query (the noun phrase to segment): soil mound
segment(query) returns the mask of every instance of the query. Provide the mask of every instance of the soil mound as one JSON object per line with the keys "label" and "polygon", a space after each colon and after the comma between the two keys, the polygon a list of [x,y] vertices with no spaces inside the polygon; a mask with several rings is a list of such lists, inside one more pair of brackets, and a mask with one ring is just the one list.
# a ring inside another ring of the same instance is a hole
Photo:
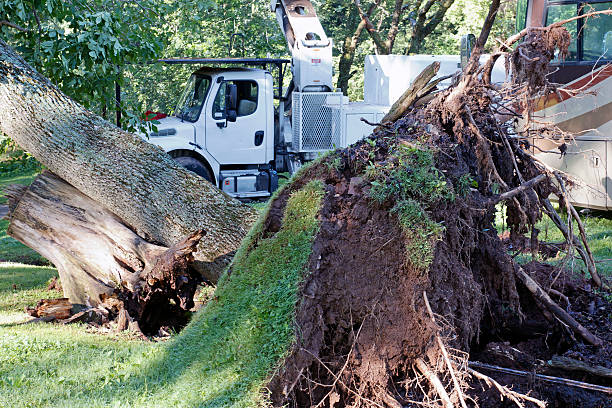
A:
{"label": "soil mound", "polygon": [[[295,321],[296,341],[268,385],[274,405],[329,407],[475,406],[496,406],[518,403],[527,406],[544,406],[542,400],[516,395],[508,388],[479,389],[478,380],[491,381],[467,367],[467,352],[482,357],[482,362],[499,363],[499,359],[485,350],[489,348],[507,349],[510,344],[524,344],[525,351],[515,359],[523,361],[522,370],[533,371],[546,358],[587,347],[590,355],[605,354],[609,347],[609,320],[598,329],[550,299],[553,293],[567,300],[568,287],[554,289],[561,272],[542,274],[550,266],[535,263],[524,267],[513,260],[495,227],[496,205],[504,202],[511,241],[529,241],[532,248],[539,248],[536,224],[545,213],[554,220],[561,220],[547,199],[552,193],[565,198],[565,178],[536,162],[524,140],[515,134],[510,122],[501,122],[495,107],[505,99],[486,83],[486,72],[469,70],[448,89],[391,124],[382,124],[370,137],[346,149],[335,151],[302,171],[271,204],[263,235],[279,230],[287,196],[313,179],[326,186],[319,214],[320,228],[315,237],[299,293]],[[573,246],[582,254],[592,276],[591,285],[605,287],[595,271],[586,242],[581,242],[561,221],[557,223]],[[515,55],[513,68],[521,70],[514,88],[533,94],[549,85],[532,80]],[[565,42],[553,40],[564,37],[555,29],[547,41],[547,32],[539,32],[536,44],[563,47]],[[536,395],[564,407],[564,392],[540,392]],[[595,406],[606,403],[605,394],[571,399]],[[599,297],[595,303],[604,313],[609,304]],[[552,58],[553,52],[537,51],[540,57]],[[593,382],[605,385],[607,380],[590,378]],[[530,55],[527,48],[519,52]]]}

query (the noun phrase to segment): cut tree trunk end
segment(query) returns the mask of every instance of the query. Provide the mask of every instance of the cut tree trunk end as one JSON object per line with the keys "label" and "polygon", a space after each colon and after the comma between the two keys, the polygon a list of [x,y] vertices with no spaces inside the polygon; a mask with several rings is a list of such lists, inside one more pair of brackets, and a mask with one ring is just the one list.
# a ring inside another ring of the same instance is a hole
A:
{"label": "cut tree trunk end", "polygon": [[205,234],[204,230],[197,230],[175,245],[169,248],[146,241],[115,215],[49,171],[45,171],[29,186],[10,186],[6,192],[9,201],[9,221],[8,234],[32,248],[51,261],[57,268],[65,295],[72,304],[92,308],[102,307],[109,310],[111,320],[124,312],[138,322],[142,331],[148,334],[155,333],[162,325],[180,329],[188,320],[188,312],[194,305],[193,299],[197,286],[205,279],[192,266],[197,245]]}

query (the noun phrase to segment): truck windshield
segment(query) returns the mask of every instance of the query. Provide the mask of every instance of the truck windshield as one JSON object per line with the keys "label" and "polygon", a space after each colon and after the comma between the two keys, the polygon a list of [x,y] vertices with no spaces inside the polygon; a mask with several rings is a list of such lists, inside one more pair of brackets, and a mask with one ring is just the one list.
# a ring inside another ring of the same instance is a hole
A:
{"label": "truck windshield", "polygon": [[190,78],[180,99],[176,109],[175,114],[178,118],[192,122],[195,122],[198,118],[202,109],[203,104],[211,82],[210,77],[196,74],[193,74]]}

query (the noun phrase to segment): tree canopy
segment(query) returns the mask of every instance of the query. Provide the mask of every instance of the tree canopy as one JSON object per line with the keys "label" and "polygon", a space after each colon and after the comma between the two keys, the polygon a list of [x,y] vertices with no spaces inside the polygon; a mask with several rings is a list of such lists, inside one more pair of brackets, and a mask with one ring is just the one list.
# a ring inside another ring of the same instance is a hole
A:
{"label": "tree canopy", "polygon": [[[185,80],[192,68],[146,63],[161,57],[193,57],[250,56],[254,57],[287,56],[285,41],[267,1],[161,0],[0,0],[0,36],[13,46],[37,69],[45,74],[66,93],[85,106],[108,118],[117,107],[115,83],[123,89],[120,109],[123,116],[123,127],[134,131],[146,109],[171,112]],[[325,29],[334,41],[336,84],[354,99],[361,99],[363,57],[368,54],[411,53],[457,54],[459,35],[477,31],[484,18],[489,3],[484,0],[327,0],[314,2]],[[505,2],[493,33],[506,35],[514,26],[514,1]],[[231,34],[239,34],[233,48],[229,49]]]}

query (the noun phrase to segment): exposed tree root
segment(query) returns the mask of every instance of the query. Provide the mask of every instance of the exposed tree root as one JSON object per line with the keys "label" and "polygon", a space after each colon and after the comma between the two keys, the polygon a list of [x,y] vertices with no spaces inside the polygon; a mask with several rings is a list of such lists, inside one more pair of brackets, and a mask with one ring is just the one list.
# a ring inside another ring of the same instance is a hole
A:
{"label": "exposed tree root", "polygon": [[493,387],[497,389],[502,396],[509,399],[515,403],[518,407],[523,408],[524,406],[522,401],[527,401],[531,402],[535,404],[541,408],[546,408],[547,404],[544,402],[532,397],[522,394],[516,392],[500,384],[492,378],[485,375],[471,368],[468,368],[469,373],[478,379],[484,381],[489,387]]}
{"label": "exposed tree root", "polygon": [[[467,353],[480,336],[500,338],[512,328],[525,329],[530,325],[562,334],[564,343],[582,340],[589,345],[607,346],[607,340],[592,332],[550,298],[547,291],[509,255],[495,228],[495,205],[504,201],[511,240],[528,240],[533,253],[538,253],[538,222],[547,213],[566,237],[565,250],[575,248],[586,263],[595,286],[605,287],[597,273],[581,224],[580,238],[574,235],[571,223],[565,224],[547,199],[553,194],[563,199],[565,188],[555,173],[534,159],[508,122],[501,122],[495,111],[500,106],[530,108],[531,99],[552,91],[546,79],[547,64],[559,49],[562,55],[569,43],[567,32],[559,26],[522,33],[530,38],[511,57],[515,77],[509,89],[493,89],[479,65],[470,65],[448,88],[415,107],[420,92],[429,88],[431,65],[393,110],[395,123],[385,122],[366,140],[332,154],[307,169],[289,185],[288,192],[313,178],[325,182],[327,190],[320,215],[321,229],[314,242],[310,262],[296,310],[296,345],[269,384],[276,406],[353,407],[415,405],[465,408],[476,405],[467,388]],[[527,403],[545,406],[542,400],[510,390],[480,373],[471,372],[521,407]],[[447,323],[452,336],[442,336],[439,322],[443,318]],[[283,208],[283,194],[271,206]],[[283,222],[273,216],[267,225],[276,225]],[[579,215],[568,206],[571,219],[576,221]]]}

